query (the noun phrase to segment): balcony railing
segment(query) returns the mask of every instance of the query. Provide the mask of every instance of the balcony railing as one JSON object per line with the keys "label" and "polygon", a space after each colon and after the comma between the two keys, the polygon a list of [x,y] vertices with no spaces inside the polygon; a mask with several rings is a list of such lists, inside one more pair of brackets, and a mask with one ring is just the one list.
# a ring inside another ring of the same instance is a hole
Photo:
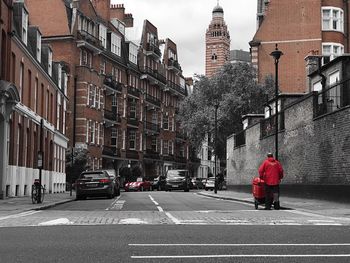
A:
{"label": "balcony railing", "polygon": [[163,160],[168,161],[174,161],[175,159],[173,155],[163,155]]}
{"label": "balcony railing", "polygon": [[186,94],[186,90],[179,85],[173,82],[168,80],[167,83],[167,87],[172,90],[177,92],[185,96]]}
{"label": "balcony railing", "polygon": [[111,75],[107,75],[105,78],[103,84],[116,91],[122,92],[122,85],[116,81],[114,79]]}
{"label": "balcony railing", "polygon": [[161,158],[160,157],[159,152],[157,152],[152,149],[146,149],[144,152],[144,158],[157,159]]}
{"label": "balcony railing", "polygon": [[161,57],[161,52],[158,46],[150,43],[147,43],[146,48],[147,55],[148,54],[152,54],[159,58]]}
{"label": "balcony railing", "polygon": [[134,150],[127,150],[126,153],[126,158],[137,159],[139,159],[139,155],[138,151]]}
{"label": "balcony railing", "polygon": [[168,68],[170,70],[180,71],[182,70],[180,65],[177,60],[169,59]]}
{"label": "balcony railing", "polygon": [[148,130],[159,133],[160,131],[159,125],[151,122],[146,122],[148,121],[144,122],[144,127],[147,131]]}
{"label": "balcony railing", "polygon": [[238,147],[246,144],[245,130],[242,131],[234,135],[234,147]]}
{"label": "balcony railing", "polygon": [[184,133],[180,132],[176,132],[176,137],[177,139],[186,140],[186,135]]}
{"label": "balcony railing", "polygon": [[103,146],[103,149],[102,154],[107,156],[114,157],[120,157],[120,150],[115,146]]}
{"label": "balcony railing", "polygon": [[127,120],[127,123],[128,125],[137,126],[139,125],[139,120],[138,119],[129,117]]}
{"label": "balcony railing", "polygon": [[102,42],[99,38],[93,35],[87,31],[80,29],[82,30],[78,30],[78,33],[77,38],[85,41],[91,44],[100,48],[103,47]]}
{"label": "balcony railing", "polygon": [[181,163],[186,163],[187,161],[186,157],[178,156],[176,156],[175,159],[176,162]]}
{"label": "balcony railing", "polygon": [[161,103],[161,101],[157,98],[149,94],[146,94],[146,98],[145,96],[146,101],[156,106],[160,107]]}
{"label": "balcony railing", "polygon": [[147,67],[142,67],[140,68],[142,72],[151,76],[156,79],[165,84],[166,82],[166,78],[164,74],[163,74],[158,70],[156,70],[146,66]]}
{"label": "balcony railing", "polygon": [[314,101],[314,116],[317,117],[329,113],[333,112],[342,108],[346,106],[350,105],[350,79],[337,83],[316,94]]}
{"label": "balcony railing", "polygon": [[105,109],[104,110],[104,118],[111,121],[116,122],[121,122],[121,119],[119,114],[113,111],[112,111]]}
{"label": "balcony railing", "polygon": [[128,86],[128,94],[130,94],[136,97],[139,97],[140,95],[140,90],[134,87],[130,86]]}
{"label": "balcony railing", "polygon": [[[275,115],[274,115],[260,121],[260,126],[261,138],[262,138],[275,134]],[[279,115],[278,119],[279,121],[279,125],[278,129],[279,131],[284,130],[285,126],[284,121],[284,111],[278,113]]]}

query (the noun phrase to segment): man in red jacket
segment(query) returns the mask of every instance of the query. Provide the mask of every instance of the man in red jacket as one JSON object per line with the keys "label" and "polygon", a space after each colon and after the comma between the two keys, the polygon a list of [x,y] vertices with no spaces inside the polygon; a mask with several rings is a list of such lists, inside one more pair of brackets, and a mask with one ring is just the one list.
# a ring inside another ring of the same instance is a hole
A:
{"label": "man in red jacket", "polygon": [[259,168],[259,177],[265,181],[265,210],[271,210],[272,197],[273,195],[273,199],[274,209],[280,209],[279,196],[279,186],[280,182],[283,177],[284,173],[283,174],[283,169],[280,163],[274,158],[272,153],[268,153],[267,158],[262,164]]}

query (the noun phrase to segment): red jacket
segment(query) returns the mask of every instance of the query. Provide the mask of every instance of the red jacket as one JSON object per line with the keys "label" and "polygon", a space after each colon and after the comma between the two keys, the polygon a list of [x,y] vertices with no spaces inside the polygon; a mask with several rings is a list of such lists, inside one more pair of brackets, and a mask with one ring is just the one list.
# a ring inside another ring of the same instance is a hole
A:
{"label": "red jacket", "polygon": [[260,178],[264,180],[267,185],[279,185],[280,181],[283,177],[284,173],[283,174],[283,169],[280,163],[272,157],[268,157],[262,164],[259,168],[259,174]]}

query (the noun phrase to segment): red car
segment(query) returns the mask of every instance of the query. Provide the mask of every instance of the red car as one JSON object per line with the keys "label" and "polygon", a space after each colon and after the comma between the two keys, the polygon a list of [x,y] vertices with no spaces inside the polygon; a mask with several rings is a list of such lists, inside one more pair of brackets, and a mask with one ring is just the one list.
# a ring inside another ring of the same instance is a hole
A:
{"label": "red car", "polygon": [[146,180],[143,178],[137,178],[137,181],[135,182],[130,182],[126,183],[124,188],[126,192],[131,191],[140,191],[151,190],[151,182]]}

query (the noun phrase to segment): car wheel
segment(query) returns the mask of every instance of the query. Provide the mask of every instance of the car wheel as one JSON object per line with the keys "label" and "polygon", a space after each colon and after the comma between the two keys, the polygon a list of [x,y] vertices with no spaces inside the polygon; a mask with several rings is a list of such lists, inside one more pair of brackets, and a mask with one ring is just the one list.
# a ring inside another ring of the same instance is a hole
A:
{"label": "car wheel", "polygon": [[205,191],[208,191],[208,188],[205,188]]}

